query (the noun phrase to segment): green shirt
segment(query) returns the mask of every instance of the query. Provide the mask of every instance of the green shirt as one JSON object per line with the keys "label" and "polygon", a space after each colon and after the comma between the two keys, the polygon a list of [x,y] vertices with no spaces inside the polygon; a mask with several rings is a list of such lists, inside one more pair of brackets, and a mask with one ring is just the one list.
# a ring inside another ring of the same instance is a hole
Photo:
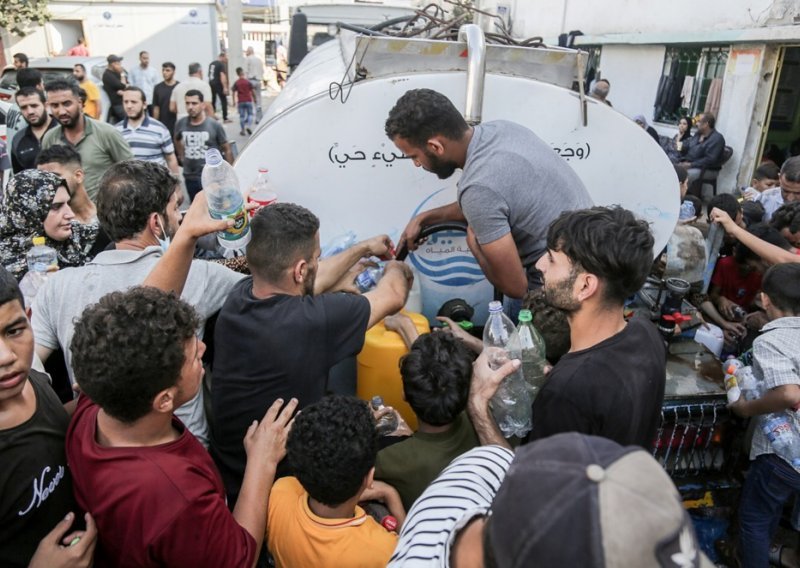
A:
{"label": "green shirt", "polygon": [[416,432],[409,438],[381,450],[377,456],[375,478],[388,483],[397,489],[407,511],[428,486],[454,458],[479,445],[479,441],[471,423],[464,412],[454,420],[450,429],[445,432],[437,433]]}
{"label": "green shirt", "polygon": [[46,149],[55,144],[62,144],[72,146],[77,150],[81,157],[82,167],[85,173],[85,187],[91,200],[96,201],[100,179],[110,166],[118,162],[134,159],[131,149],[119,132],[112,125],[98,121],[84,115],[85,124],[83,137],[73,146],[64,135],[63,128],[60,124],[46,133],[42,140],[42,148]]}

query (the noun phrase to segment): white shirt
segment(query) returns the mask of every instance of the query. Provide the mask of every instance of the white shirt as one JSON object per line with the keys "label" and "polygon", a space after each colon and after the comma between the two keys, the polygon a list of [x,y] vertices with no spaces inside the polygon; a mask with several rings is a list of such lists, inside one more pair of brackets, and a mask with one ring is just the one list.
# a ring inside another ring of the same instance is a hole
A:
{"label": "white shirt", "polygon": [[129,78],[131,85],[136,86],[144,91],[146,99],[146,104],[149,105],[153,103],[153,93],[155,85],[159,82],[159,79],[155,69],[150,66],[143,68],[139,65],[138,65],[129,72]]}

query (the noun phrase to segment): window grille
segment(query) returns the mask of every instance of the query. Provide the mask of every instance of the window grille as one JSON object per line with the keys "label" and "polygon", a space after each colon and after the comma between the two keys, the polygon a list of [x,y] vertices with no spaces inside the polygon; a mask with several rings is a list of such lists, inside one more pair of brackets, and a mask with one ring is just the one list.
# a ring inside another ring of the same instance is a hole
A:
{"label": "window grille", "polygon": [[655,104],[655,121],[674,123],[682,116],[697,116],[704,111],[710,90],[715,79],[723,80],[729,52],[729,47],[672,47],[667,49]]}

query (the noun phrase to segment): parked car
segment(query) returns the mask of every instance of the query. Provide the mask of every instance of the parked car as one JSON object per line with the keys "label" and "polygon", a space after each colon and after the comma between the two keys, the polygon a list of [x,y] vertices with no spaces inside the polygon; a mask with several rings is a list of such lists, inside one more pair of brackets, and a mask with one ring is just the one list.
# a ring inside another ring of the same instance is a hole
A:
{"label": "parked car", "polygon": [[[72,77],[72,71],[75,64],[83,64],[86,69],[87,75],[99,88],[101,97],[101,118],[105,117],[109,106],[109,101],[106,94],[102,88],[102,76],[107,66],[106,57],[62,57],[31,58],[28,65],[42,72],[45,84],[51,80]],[[13,103],[13,97],[17,89],[16,75],[17,71],[13,66],[7,66],[0,77],[0,101],[6,101]]]}

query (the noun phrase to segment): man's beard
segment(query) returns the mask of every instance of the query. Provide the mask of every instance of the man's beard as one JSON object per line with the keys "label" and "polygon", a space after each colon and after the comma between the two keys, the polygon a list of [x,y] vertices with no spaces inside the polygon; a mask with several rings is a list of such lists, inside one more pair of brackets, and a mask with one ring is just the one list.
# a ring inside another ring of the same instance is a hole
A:
{"label": "man's beard", "polygon": [[568,314],[576,312],[581,307],[581,302],[573,296],[574,285],[578,276],[578,270],[572,270],[569,276],[548,286],[546,279],[543,287],[545,303]]}
{"label": "man's beard", "polygon": [[34,127],[38,127],[42,126],[47,122],[48,116],[47,112],[45,111],[40,116],[37,120],[33,122],[29,122],[30,126]]}
{"label": "man's beard", "polygon": [[458,166],[457,164],[451,161],[446,161],[439,158],[439,157],[425,149],[425,154],[431,165],[425,169],[430,172],[435,174],[440,179],[446,179],[452,176]]}
{"label": "man's beard", "polygon": [[139,113],[133,116],[128,116],[129,119],[135,121],[141,119],[144,114],[144,109],[141,109]]}
{"label": "man's beard", "polygon": [[314,296],[314,288],[316,276],[316,268],[312,271],[309,265],[309,269],[303,282],[303,295],[308,296]]}
{"label": "man's beard", "polygon": [[70,128],[74,127],[77,123],[79,119],[80,115],[82,111],[80,111],[74,115],[69,115],[65,122],[60,118],[57,119],[58,121],[63,127]]}

